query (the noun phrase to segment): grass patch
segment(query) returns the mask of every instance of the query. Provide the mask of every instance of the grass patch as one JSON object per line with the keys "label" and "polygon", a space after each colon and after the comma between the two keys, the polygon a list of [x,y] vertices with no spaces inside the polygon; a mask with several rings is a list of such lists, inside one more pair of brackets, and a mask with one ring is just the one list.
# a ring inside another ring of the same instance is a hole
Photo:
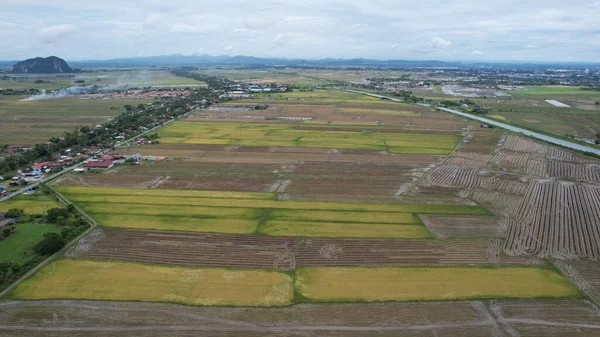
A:
{"label": "grass patch", "polygon": [[352,267],[329,267],[325,268],[299,268],[296,273],[295,291],[309,301],[321,302],[380,301],[439,300],[485,298],[523,298],[558,297],[578,297],[582,296],[579,290],[557,271],[553,268],[529,267],[504,267],[494,268],[472,267],[382,267],[374,268]]}
{"label": "grass patch", "polygon": [[61,228],[55,225],[27,223],[15,224],[16,230],[11,236],[0,241],[0,263],[5,262],[15,262],[21,265],[37,255],[33,252],[33,247],[40,241],[43,239],[43,234],[51,232],[60,233]]}
{"label": "grass patch", "polygon": [[291,277],[285,273],[272,271],[250,270],[233,270],[222,268],[195,268],[171,267],[133,263],[62,259],[42,268],[37,274],[20,284],[11,294],[15,298],[30,300],[49,299],[81,299],[135,301],[168,302],[192,305],[262,306],[283,306],[291,303],[293,294],[293,282]]}
{"label": "grass patch", "polygon": [[48,195],[20,195],[0,203],[0,211],[6,212],[8,210],[14,208],[23,209],[27,215],[38,214],[43,214],[52,208],[62,207],[52,196]]}

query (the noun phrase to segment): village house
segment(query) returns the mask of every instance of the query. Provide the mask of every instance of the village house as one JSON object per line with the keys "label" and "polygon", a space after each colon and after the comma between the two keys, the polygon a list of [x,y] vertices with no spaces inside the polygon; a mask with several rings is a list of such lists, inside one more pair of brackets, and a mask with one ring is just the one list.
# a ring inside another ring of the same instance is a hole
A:
{"label": "village house", "polygon": [[114,164],[110,161],[90,161],[84,164],[85,169],[86,168],[89,169],[108,169],[114,166]]}
{"label": "village house", "polygon": [[10,145],[6,147],[5,152],[10,154],[15,153],[19,151],[24,151],[31,150],[33,147],[29,145]]}
{"label": "village house", "polygon": [[36,170],[41,171],[46,169],[50,169],[54,167],[59,167],[63,166],[59,163],[57,162],[44,162],[40,163],[37,163],[31,166],[32,170]]}

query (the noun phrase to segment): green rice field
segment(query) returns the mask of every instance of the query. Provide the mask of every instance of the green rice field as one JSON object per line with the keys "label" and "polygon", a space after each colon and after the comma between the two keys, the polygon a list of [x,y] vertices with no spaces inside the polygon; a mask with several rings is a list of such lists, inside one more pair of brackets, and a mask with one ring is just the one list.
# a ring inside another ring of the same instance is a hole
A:
{"label": "green rice field", "polygon": [[459,214],[482,215],[489,214],[487,210],[478,206],[352,203],[332,202],[286,201],[275,200],[274,194],[262,193],[163,190],[76,187],[54,187],[58,191],[81,208],[103,226],[149,229],[268,235],[320,237],[373,237],[396,238],[431,238],[430,234],[415,214]]}
{"label": "green rice field", "polygon": [[353,132],[348,131],[314,130],[298,130],[290,125],[250,123],[220,123],[179,121],[166,127],[159,132],[163,144],[214,144],[252,146],[274,146],[336,148],[356,149],[386,151],[393,153],[416,154],[450,154],[461,139],[459,135],[424,134],[410,133],[361,132],[360,128]]}

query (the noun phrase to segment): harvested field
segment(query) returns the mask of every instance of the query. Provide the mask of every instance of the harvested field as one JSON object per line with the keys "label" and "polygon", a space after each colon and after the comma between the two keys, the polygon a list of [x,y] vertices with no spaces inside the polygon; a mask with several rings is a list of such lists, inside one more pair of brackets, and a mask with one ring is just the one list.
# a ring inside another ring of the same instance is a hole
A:
{"label": "harvested field", "polygon": [[303,304],[280,308],[245,308],[195,307],[157,303],[56,300],[39,301],[14,301],[0,303],[2,308],[0,328],[3,336],[63,337],[66,333],[70,336],[105,336],[109,337],[158,336],[211,336],[278,337],[323,336],[327,337],[372,336],[458,336],[476,337],[489,336],[590,336],[598,335],[600,326],[600,319],[597,314],[597,308],[584,300],[519,300],[374,303],[355,304],[351,303]]}
{"label": "harvested field", "polygon": [[[69,252],[69,256],[75,256],[87,259],[99,259],[200,267],[220,266],[238,268],[253,268],[291,270],[298,266],[373,266],[484,265],[498,263],[509,265],[544,264],[541,260],[533,258],[508,257],[500,254],[497,260],[491,260],[486,251],[489,245],[487,239],[453,240],[427,240],[409,239],[405,240],[373,239],[307,238],[255,236],[228,234],[220,234],[103,228],[105,237],[89,245],[83,245],[74,251]],[[85,243],[92,241],[85,239]]]}
{"label": "harvested field", "polygon": [[477,169],[482,168],[488,164],[495,157],[491,154],[485,153],[467,152],[463,151],[457,151],[451,155],[445,163],[447,164],[456,166],[464,168],[472,168]]}
{"label": "harvested field", "polygon": [[437,234],[436,236],[443,239],[448,238],[473,237],[490,238],[497,237],[501,232],[501,223],[502,219],[497,217],[466,216],[422,216],[423,221],[432,232]]}
{"label": "harvested field", "polygon": [[585,182],[597,184],[600,184],[600,165],[596,164],[580,164],[556,161],[557,160],[549,160],[547,170],[549,177],[568,180]]}
{"label": "harvested field", "polygon": [[476,181],[477,171],[475,170],[464,169],[448,166],[439,166],[427,173],[427,175],[422,184],[425,186],[439,186],[443,187],[471,189]]}
{"label": "harvested field", "polygon": [[[425,214],[457,214],[486,215],[490,213],[482,207],[474,206],[437,205],[401,204],[351,203],[329,202],[289,201],[256,199],[240,198],[185,197],[179,197],[155,195],[142,197],[135,194],[136,189],[122,189],[119,195],[104,194],[94,188],[72,187],[64,191],[62,186],[56,189],[75,203],[104,203],[154,205],[166,205],[220,207],[226,207],[288,209],[319,210],[355,211],[366,212],[387,212]],[[133,194],[128,193],[133,190]]]}
{"label": "harvested field", "polygon": [[323,222],[300,221],[284,220],[286,221],[270,220],[260,226],[257,233],[275,236],[314,237],[349,237],[362,238],[404,238],[408,239],[427,238],[432,238],[427,228],[421,225],[397,224],[363,223]]}
{"label": "harvested field", "polygon": [[561,259],[582,258],[597,259],[600,254],[600,188],[591,186],[546,180],[533,180],[530,185],[524,198],[517,211],[516,218],[511,224],[505,248],[509,254],[533,255],[543,257],[552,257]]}
{"label": "harvested field", "polygon": [[286,274],[272,271],[230,270],[219,268],[200,269],[146,265],[133,263],[62,259],[44,267],[36,275],[20,284],[11,295],[16,298],[33,300],[42,299],[80,299],[150,301],[169,302],[194,305],[274,306],[290,304],[292,297],[292,278]]}
{"label": "harvested field", "polygon": [[463,267],[434,268],[420,267],[381,267],[379,268],[299,268],[296,273],[295,290],[309,301],[345,302],[352,301],[388,301],[454,299],[489,298],[524,298],[547,297],[581,297],[579,290],[553,268],[517,268],[513,267],[491,268]]}
{"label": "harvested field", "polygon": [[[305,156],[316,160],[300,160],[305,154],[281,153],[279,148],[277,152],[222,152],[222,156],[216,151],[212,160],[207,157],[150,163],[138,166],[124,166],[102,173],[81,173],[66,175],[54,184],[60,186],[123,187],[162,189],[226,191],[273,192],[273,186],[278,185],[283,181],[289,180],[284,191],[290,199],[301,200],[355,201],[374,202],[393,202],[399,186],[412,181],[423,175],[439,158],[431,156],[384,155],[372,153],[368,155],[329,153],[315,153]],[[249,162],[265,161],[269,163],[269,158],[281,158],[281,164],[262,164]],[[248,161],[244,163],[236,161]]]}

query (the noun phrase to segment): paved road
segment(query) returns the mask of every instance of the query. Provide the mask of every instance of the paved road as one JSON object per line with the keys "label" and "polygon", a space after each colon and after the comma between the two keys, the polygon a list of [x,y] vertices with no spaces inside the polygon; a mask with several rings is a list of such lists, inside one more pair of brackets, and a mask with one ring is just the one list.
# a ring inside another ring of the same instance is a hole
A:
{"label": "paved road", "polygon": [[[595,148],[567,141],[535,132],[510,125],[499,122],[483,117],[467,113],[452,109],[442,107],[438,107],[440,110],[455,114],[467,118],[479,121],[487,124],[496,126],[516,133],[520,133],[527,136],[548,142],[549,143],[575,150],[592,153],[600,156],[600,150]],[[403,102],[402,100],[380,95],[378,95],[366,92],[351,90],[344,90],[349,92],[356,93],[398,102]]]}
{"label": "paved road", "polygon": [[[48,182],[54,179],[75,169],[84,165],[84,163],[82,162],[66,168],[61,171],[51,175],[43,179],[38,182],[28,185],[21,189],[11,193],[4,197],[0,198],[0,202],[10,199],[23,193],[30,189],[39,185],[39,184]],[[151,129],[144,132],[121,143],[115,147],[115,149],[121,147],[125,146],[132,142],[136,139],[167,125],[176,120],[170,120],[164,124]],[[113,151],[112,149],[108,149],[101,152],[102,154]]]}
{"label": "paved road", "polygon": [[443,111],[444,111],[479,121],[518,133],[534,138],[575,150],[592,153],[600,156],[600,150],[595,148],[567,141],[560,139],[535,132],[510,125],[499,122],[475,115],[462,112],[457,110],[441,107],[438,108]]}

